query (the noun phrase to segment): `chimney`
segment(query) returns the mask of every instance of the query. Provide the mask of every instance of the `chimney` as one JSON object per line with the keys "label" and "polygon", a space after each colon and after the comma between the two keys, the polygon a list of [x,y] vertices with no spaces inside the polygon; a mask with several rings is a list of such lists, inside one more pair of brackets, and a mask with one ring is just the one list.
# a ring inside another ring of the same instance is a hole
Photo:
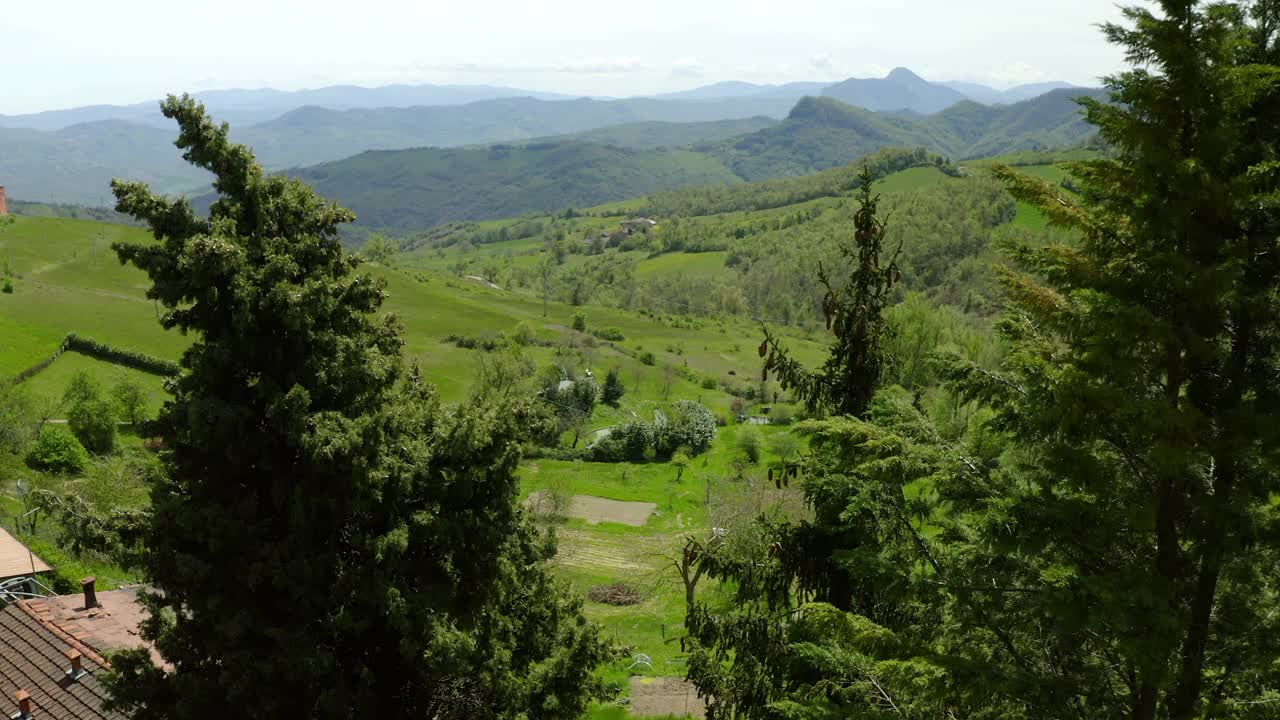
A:
{"label": "chimney", "polygon": [[82,579],[82,583],[85,605],[85,609],[90,609],[100,607],[100,605],[96,598],[95,585],[96,581],[96,577],[91,576]]}
{"label": "chimney", "polygon": [[6,194],[4,186],[0,186],[0,217],[7,215],[8,211],[7,210]]}
{"label": "chimney", "polygon": [[12,716],[13,720],[30,720],[32,717],[32,704],[30,694],[24,689],[20,689],[15,693],[15,697],[19,710],[17,714]]}
{"label": "chimney", "polygon": [[66,672],[69,681],[74,682],[87,673],[82,666],[82,656],[80,652],[72,647],[63,652],[70,662],[70,667]]}

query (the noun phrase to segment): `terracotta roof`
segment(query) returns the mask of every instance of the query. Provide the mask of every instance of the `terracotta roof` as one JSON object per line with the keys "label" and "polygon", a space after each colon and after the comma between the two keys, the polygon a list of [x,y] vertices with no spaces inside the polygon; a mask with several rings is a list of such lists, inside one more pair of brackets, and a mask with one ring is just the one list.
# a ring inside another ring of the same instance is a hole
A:
{"label": "terracotta roof", "polygon": [[0,580],[33,574],[33,566],[35,573],[47,572],[52,569],[42,560],[4,529],[0,527]]}
{"label": "terracotta roof", "polygon": [[[35,718],[61,720],[93,720],[103,718],[126,720],[125,714],[103,710],[103,702],[107,695],[97,677],[110,666],[90,648],[42,618],[24,600],[0,611],[0,712],[7,717],[16,711],[15,695],[20,689],[30,693]],[[71,666],[65,652],[75,649],[81,652],[84,675],[71,682],[65,671]]]}
{"label": "terracotta roof", "polygon": [[83,595],[67,595],[22,601],[23,606],[40,620],[83,644],[98,655],[105,655],[114,651],[145,647],[149,649],[154,663],[159,667],[164,667],[159,654],[140,637],[140,625],[147,615],[145,609],[137,603],[137,587],[95,593],[99,607],[86,609]]}

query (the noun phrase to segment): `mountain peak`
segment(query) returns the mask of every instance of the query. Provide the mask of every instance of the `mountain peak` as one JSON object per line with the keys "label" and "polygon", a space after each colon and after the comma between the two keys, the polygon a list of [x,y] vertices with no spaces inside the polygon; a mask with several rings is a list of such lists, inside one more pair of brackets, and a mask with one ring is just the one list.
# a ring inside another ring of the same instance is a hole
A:
{"label": "mountain peak", "polygon": [[906,67],[897,67],[890,71],[886,79],[899,81],[912,82],[926,82],[925,80]]}

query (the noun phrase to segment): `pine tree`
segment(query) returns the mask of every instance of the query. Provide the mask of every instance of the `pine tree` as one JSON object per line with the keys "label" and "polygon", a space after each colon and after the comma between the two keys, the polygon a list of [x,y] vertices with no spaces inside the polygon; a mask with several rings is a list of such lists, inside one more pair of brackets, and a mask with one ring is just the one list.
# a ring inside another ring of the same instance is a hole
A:
{"label": "pine tree", "polygon": [[608,371],[602,393],[602,402],[613,407],[617,407],[621,399],[625,393],[625,388],[621,380],[619,372],[617,368],[613,368]]}
{"label": "pine tree", "polygon": [[859,177],[858,210],[855,215],[853,243],[840,245],[841,255],[850,262],[850,274],[844,283],[835,284],[825,268],[819,268],[818,279],[826,290],[822,304],[827,327],[834,336],[826,362],[820,372],[808,370],[790,357],[777,338],[767,331],[759,353],[765,361],[762,379],[767,380],[769,372],[775,373],[781,386],[803,401],[811,412],[819,408],[839,414],[860,415],[865,412],[884,373],[887,359],[884,348],[892,332],[883,313],[890,300],[890,293],[900,277],[897,261],[903,247],[899,245],[886,260],[882,258],[886,228],[878,213],[879,196],[873,193],[874,175],[870,167],[864,166]]}
{"label": "pine tree", "polygon": [[116,208],[149,224],[158,243],[116,246],[120,259],[146,271],[153,282],[148,295],[164,304],[163,326],[196,336],[155,428],[164,441],[167,473],[154,485],[144,567],[157,592],[146,599],[152,614],[143,632],[172,667],[162,671],[141,651],[119,656],[111,686],[113,702],[138,718],[223,718],[249,712],[269,717],[577,718],[593,690],[591,674],[605,650],[571,598],[543,567],[554,547],[532,531],[515,505],[517,441],[538,416],[526,407],[462,409],[446,408],[416,370],[404,373],[398,325],[393,317],[374,317],[385,295],[380,283],[355,271],[358,260],[342,251],[336,228],[354,217],[295,180],[265,175],[247,148],[228,142],[228,126],[212,124],[201,105],[186,96],[164,101],[163,114],[177,121],[185,159],[213,173],[218,197],[207,220],[197,217],[186,202],[153,195],[142,183],[115,182]]}
{"label": "pine tree", "polygon": [[730,613],[699,606],[688,616],[693,644],[689,669],[716,717],[779,718],[965,717],[970,718],[1271,718],[1280,704],[1280,530],[1280,427],[1280,152],[1279,4],[1162,1],[1158,11],[1126,8],[1127,26],[1105,25],[1106,36],[1124,47],[1136,68],[1107,79],[1114,103],[1085,102],[1086,114],[1115,156],[1072,167],[1081,200],[1005,167],[997,171],[1016,195],[1077,234],[1061,243],[1010,249],[1018,270],[1002,270],[1009,310],[998,326],[1008,351],[998,373],[946,356],[936,363],[953,392],[984,406],[973,432],[960,443],[946,442],[901,388],[881,388],[861,416],[803,423],[812,445],[800,472],[812,522],[771,528],[771,552],[747,560],[702,554],[708,575],[734,579],[740,598]]}

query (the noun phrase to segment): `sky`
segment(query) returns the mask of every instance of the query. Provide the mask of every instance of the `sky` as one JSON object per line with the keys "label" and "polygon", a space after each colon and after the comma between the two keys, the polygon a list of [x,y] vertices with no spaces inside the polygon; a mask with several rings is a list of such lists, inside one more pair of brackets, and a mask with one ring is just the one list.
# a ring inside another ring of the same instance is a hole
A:
{"label": "sky", "polygon": [[769,83],[881,76],[894,67],[907,66],[927,79],[976,81],[999,87],[1057,79],[1088,86],[1121,67],[1122,54],[1103,40],[1096,24],[1119,18],[1114,0],[652,0],[624,3],[601,0],[193,0],[45,0],[8,3],[2,16],[3,58],[9,63],[0,92],[0,114],[15,114],[101,103],[122,104],[154,99],[170,92],[267,87],[289,90],[339,84],[372,86],[396,83],[489,84],[580,95],[625,96],[680,90],[726,79]]}

